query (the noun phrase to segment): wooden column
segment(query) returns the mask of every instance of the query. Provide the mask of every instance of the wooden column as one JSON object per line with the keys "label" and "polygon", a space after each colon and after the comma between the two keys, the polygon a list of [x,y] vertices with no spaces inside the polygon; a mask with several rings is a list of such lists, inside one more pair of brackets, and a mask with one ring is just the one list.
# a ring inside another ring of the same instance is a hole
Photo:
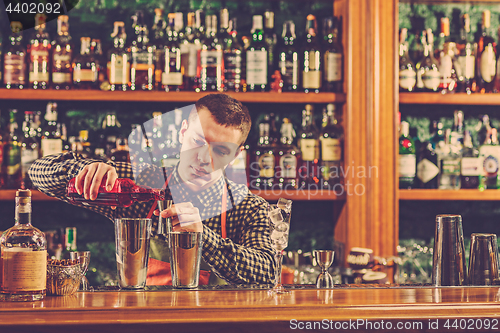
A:
{"label": "wooden column", "polygon": [[345,211],[346,219],[340,219],[335,230],[335,238],[346,243],[346,251],[355,246],[373,248],[376,255],[395,255],[398,241],[396,190],[396,159],[397,155],[396,114],[397,107],[396,78],[397,57],[395,51],[397,31],[397,7],[396,0],[337,0],[334,5],[335,14],[344,16],[345,77],[347,97],[344,112],[344,127],[346,132],[345,151],[346,189],[348,193]]}

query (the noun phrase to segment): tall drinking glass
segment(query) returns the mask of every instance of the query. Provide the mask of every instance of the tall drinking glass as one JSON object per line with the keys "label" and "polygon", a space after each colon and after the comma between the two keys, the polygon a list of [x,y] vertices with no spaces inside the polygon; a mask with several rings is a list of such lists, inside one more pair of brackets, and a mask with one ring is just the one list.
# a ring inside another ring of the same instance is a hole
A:
{"label": "tall drinking glass", "polygon": [[80,261],[80,265],[82,273],[82,277],[81,281],[80,290],[84,291],[88,291],[89,289],[89,285],[88,280],[86,277],[86,272],[87,272],[90,261],[90,255],[91,255],[90,251],[74,251],[70,252],[70,259],[79,259]]}
{"label": "tall drinking glass", "polygon": [[275,283],[272,289],[267,291],[271,294],[284,294],[290,292],[281,284],[281,275],[283,255],[283,251],[288,245],[288,239],[290,224],[292,201],[282,198],[281,197],[275,205],[270,205],[270,210],[269,215],[272,226],[271,234],[272,246],[275,251],[275,261],[276,265],[275,270]]}

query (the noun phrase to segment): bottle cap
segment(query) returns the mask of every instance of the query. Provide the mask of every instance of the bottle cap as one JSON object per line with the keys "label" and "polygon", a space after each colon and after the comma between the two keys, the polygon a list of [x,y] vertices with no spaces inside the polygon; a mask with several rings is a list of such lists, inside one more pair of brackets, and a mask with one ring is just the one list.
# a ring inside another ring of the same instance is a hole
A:
{"label": "bottle cap", "polygon": [[274,29],[274,12],[270,11],[266,11],[264,14],[265,18],[265,27],[269,29]]}
{"label": "bottle cap", "polygon": [[335,110],[335,105],[331,103],[328,103],[326,107],[328,112],[334,112]]}
{"label": "bottle cap", "polygon": [[252,25],[252,29],[251,33],[255,32],[257,30],[262,30],[263,28],[263,19],[261,15],[254,15],[252,19],[253,24]]}
{"label": "bottle cap", "polygon": [[483,25],[485,28],[489,28],[490,26],[490,22],[491,14],[489,10],[484,10],[482,15]]}
{"label": "bottle cap", "polygon": [[20,189],[16,191],[16,197],[31,197],[31,192],[30,190],[26,190]]}
{"label": "bottle cap", "polygon": [[17,21],[12,21],[10,25],[11,27],[11,31],[14,33],[20,33],[22,31],[22,27],[23,27],[21,22]]}

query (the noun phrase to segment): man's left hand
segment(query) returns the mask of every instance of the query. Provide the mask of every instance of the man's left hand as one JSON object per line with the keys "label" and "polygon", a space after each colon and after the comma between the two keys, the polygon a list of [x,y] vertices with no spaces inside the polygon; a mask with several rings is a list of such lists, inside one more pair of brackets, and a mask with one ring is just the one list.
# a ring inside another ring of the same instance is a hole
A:
{"label": "man's left hand", "polygon": [[161,217],[166,218],[170,217],[172,222],[173,231],[196,232],[203,232],[203,226],[199,212],[198,208],[194,207],[191,202],[185,202],[183,203],[175,204],[168,208],[160,212],[157,210],[153,213],[156,215],[161,215]]}

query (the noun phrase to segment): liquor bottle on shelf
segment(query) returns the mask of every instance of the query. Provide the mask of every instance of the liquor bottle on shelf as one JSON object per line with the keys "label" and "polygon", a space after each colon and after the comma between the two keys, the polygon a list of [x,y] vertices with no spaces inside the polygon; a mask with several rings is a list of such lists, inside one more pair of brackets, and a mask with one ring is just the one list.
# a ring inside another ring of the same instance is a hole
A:
{"label": "liquor bottle on shelf", "polygon": [[111,154],[110,159],[115,162],[126,162],[130,163],[130,149],[128,145],[128,142],[126,138],[121,138],[121,137],[116,140],[116,149],[112,150]]}
{"label": "liquor bottle on shelf", "polygon": [[[155,8],[154,11],[155,14],[154,21],[152,28],[153,34],[154,36],[152,42],[155,48],[155,88],[158,90],[162,90],[162,74],[165,67],[164,49],[165,39],[165,31],[167,27],[167,23],[164,18],[164,13],[163,9],[159,8]],[[170,13],[169,18],[170,20]]]}
{"label": "liquor bottle on shelf", "polygon": [[433,47],[434,39],[433,34],[431,29],[427,29],[424,42],[425,43],[424,56],[416,65],[417,76],[417,80],[416,89],[419,91],[434,92],[438,91],[441,80],[441,75],[439,71],[439,65],[434,57],[433,52]]}
{"label": "liquor bottle on shelf", "polygon": [[325,64],[323,90],[330,92],[343,92],[343,46],[341,40],[340,29],[342,22],[342,17],[331,17],[329,18],[325,18],[323,22],[323,33],[325,46],[324,63]]}
{"label": "liquor bottle on shelf", "polygon": [[33,111],[25,111],[25,119],[23,123],[22,129],[24,133],[21,146],[21,159],[22,179],[21,188],[26,189],[32,188],[32,184],[29,176],[28,171],[34,161],[38,159],[41,155],[40,153],[41,149],[36,137],[36,133],[33,128],[34,116]]}
{"label": "liquor bottle on shelf", "polygon": [[457,45],[458,53],[457,59],[455,63],[455,67],[457,74],[458,82],[457,91],[461,92],[472,93],[475,88],[475,47],[470,39],[470,19],[468,14],[464,14],[462,17],[462,26],[460,30],[460,41]]}
{"label": "liquor bottle on shelf", "polygon": [[480,145],[484,144],[487,140],[491,134],[491,130],[490,119],[489,117],[486,113],[482,118],[482,123],[480,128],[477,133],[477,137],[479,144]]}
{"label": "liquor bottle on shelf", "polygon": [[126,39],[126,35],[124,22],[116,21],[114,24],[114,30],[110,37],[114,37],[113,47],[109,52],[108,62],[107,64],[110,87],[110,91],[127,91],[130,87],[130,55],[125,48]]}
{"label": "liquor bottle on shelf", "polygon": [[116,142],[117,138],[122,134],[120,129],[121,125],[117,118],[116,113],[113,111],[107,113],[103,121],[101,130],[99,132],[99,141],[100,139],[99,147],[105,149],[105,153],[107,156],[111,156],[111,152],[116,146]]}
{"label": "liquor bottle on shelf", "polygon": [[468,189],[477,189],[479,186],[479,177],[481,173],[483,168],[481,164],[481,160],[479,157],[479,151],[473,144],[472,136],[470,131],[466,131],[464,138],[464,145],[462,154],[461,167],[461,188]]}
{"label": "liquor bottle on shelf", "polygon": [[61,153],[63,149],[63,145],[60,130],[59,132],[57,121],[57,103],[48,102],[47,106],[45,116],[46,123],[42,131],[41,143],[42,155],[44,157],[49,155]]}
{"label": "liquor bottle on shelf", "polygon": [[76,141],[77,145],[77,150],[76,152],[80,154],[85,158],[92,158],[93,154],[92,147],[91,149],[91,144],[89,141],[89,131],[87,130],[80,130],[79,133],[78,140]]}
{"label": "liquor bottle on shelf", "polygon": [[275,68],[276,60],[274,55],[276,50],[277,38],[275,31],[275,16],[273,11],[269,10],[265,11],[263,16],[264,20],[264,41],[266,45],[268,52],[268,76],[269,74],[268,82],[271,82],[271,77],[274,73]]}
{"label": "liquor bottle on shelf", "polygon": [[71,37],[69,34],[69,30],[68,15],[60,15],[57,20],[57,37],[52,43],[52,68],[51,70],[52,74],[51,79],[52,88],[59,90],[67,90],[71,88],[72,82],[72,69],[73,47],[71,43]]}
{"label": "liquor bottle on shelf", "polygon": [[91,53],[91,37],[81,37],[81,46],[80,55],[76,56],[73,61],[73,86],[78,89],[99,89],[99,65],[96,60]]}
{"label": "liquor bottle on shelf", "polygon": [[69,181],[67,188],[67,196],[70,202],[74,204],[106,206],[128,207],[135,202],[143,202],[151,200],[165,200],[165,190],[153,189],[136,185],[131,179],[125,178],[119,178],[116,180],[112,189],[108,191],[105,186],[105,182],[102,182],[98,190],[97,196],[95,200],[85,199],[83,195],[79,195],[75,187],[75,177]]}
{"label": "liquor bottle on shelf", "polygon": [[451,142],[451,129],[445,129],[445,139],[444,144],[440,144],[436,149],[438,156],[440,171],[438,178],[438,189],[460,189],[461,155],[461,145],[453,144]]}
{"label": "liquor bottle on shelf", "polygon": [[198,67],[197,72],[198,86],[196,87],[196,91],[223,91],[223,75],[224,71],[223,56],[223,48],[221,42],[217,36],[217,15],[207,15],[205,20],[206,32],[205,38],[203,39],[198,58]]}
{"label": "liquor bottle on shelf", "polygon": [[463,111],[459,110],[455,110],[457,111],[454,111],[454,124],[451,133],[451,137],[450,141],[452,145],[463,145],[464,141],[465,130],[464,125],[464,115]]}
{"label": "liquor bottle on shelf", "polygon": [[343,173],[341,169],[342,165],[343,137],[344,137],[342,128],[338,125],[335,113],[335,104],[328,104],[323,112],[323,122],[320,136],[321,154],[321,185],[323,189],[335,190],[335,186],[342,183],[342,175]]}
{"label": "liquor bottle on shelf", "polygon": [[187,26],[184,34],[185,38],[180,42],[181,54],[181,62],[184,69],[184,85],[185,89],[190,91],[195,90],[196,84],[197,62],[198,52],[201,48],[202,32],[203,28],[202,23],[202,13],[200,10],[188,13],[187,18]]}
{"label": "liquor bottle on shelf", "polygon": [[482,163],[482,167],[481,174],[479,178],[479,190],[492,189],[498,189],[500,186],[499,178],[500,158],[500,145],[498,144],[497,129],[495,128],[491,128],[488,133],[489,134],[486,139],[483,145],[479,149],[480,159]]}
{"label": "liquor bottle on shelf", "polygon": [[251,175],[250,180],[250,187],[256,189],[272,189],[274,185],[275,171],[275,166],[274,145],[271,144],[270,139],[270,119],[269,115],[265,115],[263,121],[259,123],[259,138],[253,155],[254,157],[250,166]]}
{"label": "liquor bottle on shelf", "polygon": [[96,64],[98,75],[98,85],[99,89],[109,91],[110,87],[106,71],[107,60],[104,58],[102,48],[101,39],[91,39],[91,55],[94,59]]}
{"label": "liquor bottle on shelf", "polygon": [[181,51],[178,39],[178,33],[175,28],[175,14],[171,12],[168,16],[167,41],[160,54],[162,58],[161,62],[164,66],[160,72],[161,74],[161,89],[168,92],[171,91],[179,91],[183,90],[183,76],[181,64]]}
{"label": "liquor bottle on shelf", "polygon": [[4,183],[6,188],[13,189],[20,188],[22,181],[21,156],[22,138],[22,133],[19,129],[16,120],[17,110],[13,108],[10,112],[10,121],[4,147],[4,162],[3,169]]}
{"label": "liquor bottle on shelf", "polygon": [[50,53],[51,45],[48,33],[45,31],[46,25],[46,16],[43,14],[36,14],[35,19],[35,34],[29,43],[28,50],[29,58],[28,56],[29,63],[28,67],[29,73],[28,77],[29,81],[29,86],[34,89],[47,89],[49,86],[49,73]]}
{"label": "liquor bottle on shelf", "polygon": [[423,58],[424,54],[426,39],[426,32],[427,31],[423,30],[422,31],[415,33],[413,40],[409,47],[409,54],[411,61],[415,64],[416,64]]}
{"label": "liquor bottle on shelf", "polygon": [[1,287],[0,296],[2,300],[13,301],[36,301],[44,299],[46,292],[47,248],[47,243],[44,233],[32,226],[31,221],[32,210],[31,203],[31,190],[19,190],[16,192],[15,205],[15,225],[4,232],[0,237],[0,248],[1,252],[0,263],[0,283]]}
{"label": "liquor bottle on shelf", "polygon": [[456,91],[457,87],[457,82],[458,80],[454,63],[455,63],[456,49],[456,43],[450,41],[449,34],[450,36],[450,26],[449,19],[445,17],[441,19],[441,31],[439,45],[437,52],[439,55],[439,71],[441,76],[440,78],[439,89],[442,94]]}
{"label": "liquor bottle on shelf", "polygon": [[306,41],[303,52],[302,87],[305,93],[314,92],[316,93],[320,91],[322,82],[322,74],[323,68],[320,42],[317,36],[317,24],[316,17],[310,14],[307,16],[306,31]]}
{"label": "liquor bottle on shelf", "polygon": [[440,32],[437,38],[437,47],[434,51],[435,55],[435,58],[439,61],[445,45],[446,44],[450,42],[450,23],[449,18],[443,16],[440,20]]}
{"label": "liquor bottle on shelf", "polygon": [[144,24],[143,11],[138,11],[132,16],[133,20],[133,27],[136,35],[136,39],[132,41],[132,44],[130,48],[131,58],[131,90],[138,90],[149,91],[153,90],[155,81],[154,76],[155,70],[154,61],[155,57],[154,50],[154,46],[149,44],[147,25]]}
{"label": "liquor bottle on shelf", "polygon": [[264,39],[262,15],[254,15],[251,33],[252,33],[252,40],[246,52],[246,73],[247,91],[266,91],[268,88],[268,58],[269,54]]}
{"label": "liquor bottle on shelf", "polygon": [[321,176],[319,170],[320,147],[319,144],[319,132],[314,124],[313,111],[313,106],[310,104],[306,104],[305,108],[302,112],[302,124],[298,139],[298,146],[301,152],[301,159],[298,170],[299,174],[299,189],[315,189],[319,188]]}
{"label": "liquor bottle on shelf", "polygon": [[410,57],[408,48],[407,39],[408,33],[407,28],[403,28],[400,33],[399,56],[399,92],[409,92],[414,91],[416,83],[416,75],[415,66]]}
{"label": "liquor bottle on shelf", "polygon": [[281,136],[280,141],[275,150],[276,162],[275,187],[281,190],[293,190],[298,188],[298,173],[297,175],[298,162],[300,154],[300,150],[293,144],[296,134],[292,124],[288,118],[283,118],[281,129]]}
{"label": "liquor bottle on shelf", "polygon": [[[433,143],[434,139],[439,146],[440,139],[437,133],[438,129],[438,122],[434,121],[432,124],[431,133],[431,138],[427,141],[423,143],[418,151],[416,173],[417,179],[416,179],[418,188],[429,189],[438,189],[438,181],[439,169],[438,156],[435,149],[436,143]],[[441,132],[442,130],[442,122],[441,124]]]}
{"label": "liquor bottle on shelf", "polygon": [[7,89],[21,89],[25,88],[27,84],[26,72],[26,50],[22,43],[23,36],[22,31],[23,28],[21,22],[14,21],[10,24],[12,33],[9,38],[10,42],[4,53],[3,62],[3,83]]}
{"label": "liquor bottle on shelf", "polygon": [[64,231],[64,248],[62,252],[61,257],[63,259],[71,259],[70,252],[75,251],[77,251],[77,231],[76,227],[66,227]]}
{"label": "liquor bottle on shelf", "polygon": [[229,21],[229,27],[228,29],[230,37],[227,41],[227,43],[223,43],[224,71],[224,91],[232,91],[239,92],[243,90],[244,78],[244,50],[237,37],[237,21],[235,17]]}
{"label": "liquor bottle on shelf", "polygon": [[282,39],[279,52],[278,53],[278,66],[283,82],[283,91],[297,91],[299,88],[299,53],[296,46],[296,40],[295,25],[293,21],[285,21],[283,25]]}
{"label": "liquor bottle on shelf", "polygon": [[495,83],[496,73],[496,44],[493,38],[489,34],[490,22],[491,14],[489,10],[485,10],[482,15],[481,34],[477,43],[477,61],[476,72],[477,92],[484,93],[493,92]]}
{"label": "liquor bottle on shelf", "polygon": [[410,189],[415,186],[416,166],[416,155],[415,148],[413,140],[409,135],[409,123],[405,121],[402,121],[399,142],[399,189]]}

